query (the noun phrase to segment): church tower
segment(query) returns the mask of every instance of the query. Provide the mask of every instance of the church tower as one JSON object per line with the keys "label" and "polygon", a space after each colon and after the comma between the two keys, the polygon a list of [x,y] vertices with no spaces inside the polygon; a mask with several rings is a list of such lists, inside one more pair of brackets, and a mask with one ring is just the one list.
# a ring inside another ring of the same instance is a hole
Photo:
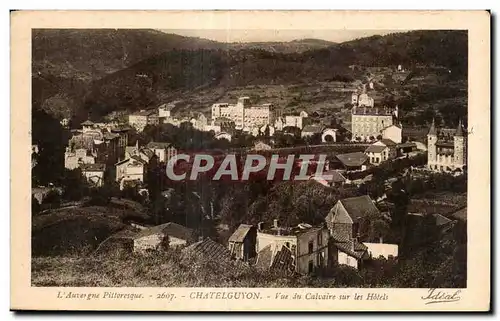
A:
{"label": "church tower", "polygon": [[428,161],[427,161],[429,169],[432,169],[432,165],[436,164],[437,158],[436,144],[437,140],[437,132],[435,126],[435,122],[433,118],[433,120],[427,137],[428,143],[427,141],[428,153]]}
{"label": "church tower", "polygon": [[460,121],[454,136],[454,164],[455,168],[462,168],[466,163],[466,141],[463,127],[461,119]]}

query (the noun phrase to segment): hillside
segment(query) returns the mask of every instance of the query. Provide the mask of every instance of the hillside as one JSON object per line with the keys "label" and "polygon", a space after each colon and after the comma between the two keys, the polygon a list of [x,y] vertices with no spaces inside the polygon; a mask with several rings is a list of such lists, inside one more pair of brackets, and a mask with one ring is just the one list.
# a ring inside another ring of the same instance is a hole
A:
{"label": "hillside", "polygon": [[[241,44],[222,44],[202,39],[177,36],[149,30],[87,30],[81,34],[74,31],[52,31],[33,38],[41,44],[34,52],[34,71],[33,82],[33,102],[35,108],[44,108],[54,115],[78,115],[78,118],[86,118],[90,112],[92,118],[99,118],[112,110],[123,109],[133,111],[170,100],[189,100],[184,111],[201,110],[234,90],[259,86],[284,86],[295,85],[297,94],[293,99],[285,92],[276,97],[276,92],[266,93],[260,97],[276,103],[281,107],[319,104],[318,108],[329,108],[327,101],[334,101],[337,108],[359,84],[352,81],[366,79],[368,66],[380,66],[391,67],[381,77],[386,79],[399,63],[409,70],[426,66],[442,66],[445,70],[450,69],[450,74],[441,80],[447,82],[465,78],[467,71],[467,33],[459,31],[417,31],[364,38],[338,44],[334,44],[314,39],[307,39],[286,43],[286,46],[294,45],[312,47],[317,49],[288,53],[268,51],[277,43],[268,43],[265,51],[259,44],[243,44],[241,49],[235,50]],[[398,85],[390,84],[382,79],[382,85],[388,93],[398,90]],[[305,86],[314,86],[315,92],[301,89]],[[68,48],[57,52],[64,43]]]}

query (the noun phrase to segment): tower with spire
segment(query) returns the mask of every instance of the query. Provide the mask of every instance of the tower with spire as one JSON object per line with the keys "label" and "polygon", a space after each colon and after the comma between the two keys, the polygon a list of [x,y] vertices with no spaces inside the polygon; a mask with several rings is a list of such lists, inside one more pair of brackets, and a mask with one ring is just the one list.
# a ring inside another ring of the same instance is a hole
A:
{"label": "tower with spire", "polygon": [[461,120],[459,120],[459,123],[454,136],[454,165],[459,168],[463,168],[463,167],[466,163],[466,143],[465,145],[466,140],[465,138],[463,125]]}
{"label": "tower with spire", "polygon": [[430,129],[427,136],[428,159],[427,161],[429,169],[434,169],[433,165],[435,165],[437,161],[436,145],[437,141],[437,132],[435,126],[435,121],[433,118],[432,123]]}

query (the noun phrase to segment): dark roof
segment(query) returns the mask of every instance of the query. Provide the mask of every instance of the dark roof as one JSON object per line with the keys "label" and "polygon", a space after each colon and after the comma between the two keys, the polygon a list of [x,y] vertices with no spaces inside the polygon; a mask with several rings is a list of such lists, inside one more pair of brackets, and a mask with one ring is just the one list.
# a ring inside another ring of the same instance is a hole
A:
{"label": "dark roof", "polygon": [[323,127],[322,126],[314,125],[307,125],[303,127],[302,132],[307,132],[316,133],[321,133],[323,131]]}
{"label": "dark roof", "polygon": [[142,230],[135,235],[135,239],[156,234],[162,234],[171,236],[188,241],[193,239],[193,230],[172,222],[159,225],[149,228]]}
{"label": "dark roof", "polygon": [[384,151],[384,150],[388,148],[388,146],[372,145],[370,145],[365,151],[365,153],[380,153]]}
{"label": "dark roof", "polygon": [[389,147],[397,145],[395,142],[390,139],[384,138],[379,140],[381,141],[379,142],[381,142],[387,146]]}
{"label": "dark roof", "polygon": [[335,234],[332,236],[334,245],[342,252],[348,254],[348,255],[357,259],[361,259],[366,252],[368,248],[362,243],[354,239],[350,239],[346,236],[342,236]]}
{"label": "dark roof", "polygon": [[150,149],[161,149],[165,148],[165,149],[171,146],[171,143],[165,142],[149,142],[146,147]]}
{"label": "dark roof", "polygon": [[268,245],[258,252],[257,256],[256,267],[263,270],[271,270],[275,272],[279,272],[289,274],[294,272],[295,268],[294,264],[294,260],[290,249],[283,245],[279,250],[273,253],[271,246],[272,245]]}
{"label": "dark roof", "polygon": [[329,177],[330,175],[332,176],[331,180],[328,181],[332,183],[345,182],[346,180],[346,179],[339,171],[335,170],[331,170],[323,173],[321,176],[323,178],[328,175]]}
{"label": "dark roof", "polygon": [[464,221],[468,220],[467,219],[467,207],[465,207],[451,214],[452,217],[459,220]]}
{"label": "dark roof", "polygon": [[130,158],[144,165],[148,163],[147,162],[139,156],[137,155],[132,155]]}
{"label": "dark roof", "polygon": [[242,224],[240,224],[240,225],[234,232],[230,237],[228,241],[231,242],[243,242],[248,233],[252,227],[252,225]]}
{"label": "dark roof", "polygon": [[440,214],[435,214],[433,215],[436,221],[436,225],[439,226],[445,225],[453,221],[447,218]]}
{"label": "dark roof", "polygon": [[295,271],[294,260],[291,250],[287,247],[283,245],[279,251],[277,251],[271,264],[270,269],[274,271],[286,273],[292,273]]}
{"label": "dark roof", "polygon": [[218,262],[223,263],[231,260],[231,253],[227,248],[220,244],[208,238],[203,240],[195,243],[183,249],[183,254],[185,255],[192,256],[206,260]]}
{"label": "dark roof", "polygon": [[366,155],[362,152],[356,152],[352,153],[342,154],[336,155],[336,156],[338,160],[346,166],[353,167],[357,167],[362,165],[367,161],[368,157],[367,155]]}
{"label": "dark roof", "polygon": [[358,219],[373,215],[380,215],[379,211],[372,201],[368,195],[362,195],[364,196],[353,197],[339,200],[346,210],[349,215],[354,222]]}
{"label": "dark roof", "polygon": [[80,169],[83,171],[105,171],[106,164],[96,163],[94,164],[82,164],[80,165]]}

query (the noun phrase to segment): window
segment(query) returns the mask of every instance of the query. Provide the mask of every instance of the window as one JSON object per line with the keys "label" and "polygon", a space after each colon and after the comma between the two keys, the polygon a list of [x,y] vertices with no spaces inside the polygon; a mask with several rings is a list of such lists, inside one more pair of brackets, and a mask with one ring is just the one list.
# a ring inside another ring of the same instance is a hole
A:
{"label": "window", "polygon": [[313,241],[310,241],[308,245],[308,252],[309,254],[313,253]]}
{"label": "window", "polygon": [[321,231],[320,231],[317,236],[317,239],[318,247],[322,245],[322,235]]}
{"label": "window", "polygon": [[310,260],[308,264],[308,273],[312,273],[313,272],[314,264],[312,260]]}

